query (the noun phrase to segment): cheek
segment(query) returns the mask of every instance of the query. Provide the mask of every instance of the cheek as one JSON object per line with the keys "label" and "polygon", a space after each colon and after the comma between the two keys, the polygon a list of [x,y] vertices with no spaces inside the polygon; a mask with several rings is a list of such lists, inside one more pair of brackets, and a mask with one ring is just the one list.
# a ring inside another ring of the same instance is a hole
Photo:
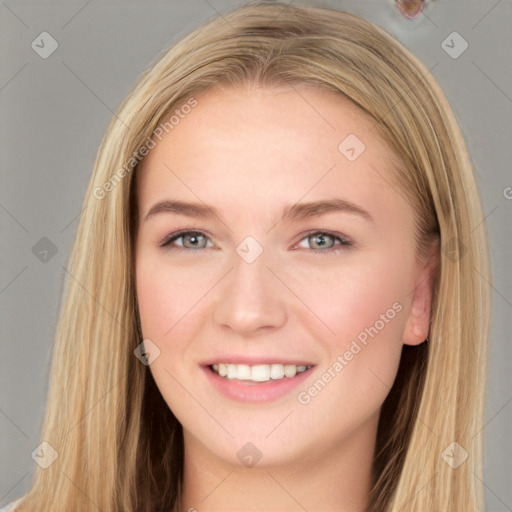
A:
{"label": "cheek", "polygon": [[194,352],[190,344],[200,329],[205,316],[204,305],[207,301],[201,301],[213,284],[204,279],[204,274],[176,268],[167,268],[164,262],[141,256],[136,265],[137,296],[143,337],[152,341],[160,350],[159,356],[151,364],[149,368],[166,402],[181,421],[179,413],[187,410],[188,403],[181,393],[177,392],[180,388],[176,382],[185,384],[187,376],[187,359],[193,358]]}
{"label": "cheek", "polygon": [[396,340],[401,343],[400,339],[406,322],[406,303],[410,299],[409,270],[407,261],[393,260],[393,258],[373,257],[354,259],[338,266],[331,264],[327,269],[318,269],[315,273],[307,272],[306,268],[297,266],[288,274],[287,279],[291,287],[309,311],[309,322],[313,327],[313,318],[316,318],[317,332],[333,342],[339,348],[343,348],[344,343],[355,338],[361,333],[362,342],[367,329],[376,332],[372,327],[376,327],[382,339]]}
{"label": "cheek", "polygon": [[161,342],[172,338],[173,331],[181,329],[182,320],[187,321],[189,317],[193,317],[200,308],[200,299],[208,291],[208,285],[198,272],[181,271],[175,268],[168,268],[160,261],[142,258],[137,264],[136,270],[137,292],[142,328],[145,337]]}
{"label": "cheek", "polygon": [[[326,354],[316,382],[311,388],[301,389],[304,393],[299,399],[299,403],[309,403],[322,415],[328,410],[342,423],[376,413],[389,392],[395,379],[401,355],[403,333],[407,319],[408,270],[407,263],[385,259],[368,261],[361,260],[360,264],[350,266],[349,271],[330,272],[328,276],[319,273],[314,279],[296,279],[295,284],[303,283],[301,288],[295,288],[314,314],[307,314],[308,320],[303,320],[304,324],[316,337]],[[341,409],[333,408],[333,404],[344,404]]]}

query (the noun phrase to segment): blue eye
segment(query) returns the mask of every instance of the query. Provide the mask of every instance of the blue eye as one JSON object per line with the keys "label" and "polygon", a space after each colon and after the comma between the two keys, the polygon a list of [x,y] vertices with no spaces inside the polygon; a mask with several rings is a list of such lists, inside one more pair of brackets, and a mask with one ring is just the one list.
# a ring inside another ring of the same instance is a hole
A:
{"label": "blue eye", "polygon": [[179,239],[187,240],[191,240],[191,246],[187,246],[185,243],[182,247],[185,249],[191,249],[193,250],[205,248],[205,244],[202,243],[202,240],[206,240],[207,238],[204,234],[198,231],[184,231],[179,233],[170,235],[165,238],[160,244],[161,247],[165,247],[169,245]]}
{"label": "blue eye", "polygon": [[[312,248],[314,253],[340,253],[343,247],[351,246],[349,241],[345,237],[337,235],[333,233],[322,231],[317,231],[309,234],[300,241],[307,240],[310,245],[315,245],[321,249]],[[335,244],[338,240],[339,244]],[[331,242],[328,242],[330,238]]]}
{"label": "blue eye", "polygon": [[[322,231],[317,231],[310,233],[300,241],[307,240],[310,246],[315,245],[319,248],[311,247],[314,253],[323,254],[337,253],[341,252],[342,248],[352,245],[345,237],[333,233]],[[188,249],[193,250],[198,250],[206,248],[209,238],[203,233],[199,231],[183,231],[166,236],[161,242],[159,246],[173,249],[184,250]],[[173,247],[171,244],[182,238],[182,243]]]}

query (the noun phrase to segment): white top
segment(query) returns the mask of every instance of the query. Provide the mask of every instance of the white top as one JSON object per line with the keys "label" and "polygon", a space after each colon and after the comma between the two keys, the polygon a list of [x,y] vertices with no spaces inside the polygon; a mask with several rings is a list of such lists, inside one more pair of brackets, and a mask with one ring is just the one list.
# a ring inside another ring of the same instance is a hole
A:
{"label": "white top", "polygon": [[20,499],[18,500],[16,500],[10,503],[4,507],[0,509],[0,512],[10,512],[14,507],[16,505],[22,500]]}

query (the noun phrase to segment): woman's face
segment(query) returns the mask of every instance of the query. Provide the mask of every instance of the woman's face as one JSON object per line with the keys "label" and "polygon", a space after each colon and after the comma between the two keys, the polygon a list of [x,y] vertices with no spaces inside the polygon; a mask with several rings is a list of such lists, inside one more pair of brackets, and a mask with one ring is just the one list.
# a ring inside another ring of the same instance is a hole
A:
{"label": "woman's face", "polygon": [[331,92],[305,86],[292,89],[220,88],[196,96],[197,105],[157,142],[138,169],[139,224],[136,245],[136,282],[143,335],[148,353],[161,352],[149,367],[165,401],[183,426],[186,445],[230,464],[241,464],[278,465],[324,457],[353,439],[374,439],[380,408],[395,379],[403,344],[421,344],[428,334],[432,268],[415,260],[414,212],[393,180],[393,154],[377,133],[370,118],[344,98]]}

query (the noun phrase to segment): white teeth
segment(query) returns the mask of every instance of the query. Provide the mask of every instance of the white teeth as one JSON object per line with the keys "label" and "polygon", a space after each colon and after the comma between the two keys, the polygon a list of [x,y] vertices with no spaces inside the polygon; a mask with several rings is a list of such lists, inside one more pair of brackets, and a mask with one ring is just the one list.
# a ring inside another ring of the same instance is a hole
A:
{"label": "white teeth", "polygon": [[280,380],[284,378],[293,378],[297,373],[301,373],[312,367],[311,366],[301,365],[264,364],[251,366],[244,364],[218,363],[211,366],[214,372],[221,376],[229,379],[246,380],[257,382],[262,382],[270,380]]}
{"label": "white teeth", "polygon": [[295,376],[297,372],[297,367],[294,365],[286,365],[285,364],[284,369],[285,376],[290,378]]}
{"label": "white teeth", "polygon": [[236,378],[237,374],[237,370],[236,365],[232,364],[228,364],[227,367],[227,377],[230,379]]}
{"label": "white teeth", "polygon": [[282,364],[272,364],[270,368],[270,376],[271,378],[276,380],[278,379],[282,379],[284,376],[284,368]]}
{"label": "white teeth", "polygon": [[251,367],[251,375],[250,380],[260,382],[266,381],[270,379],[270,365],[256,365]]}
{"label": "white teeth", "polygon": [[[236,378],[239,380],[244,380],[251,379],[251,369],[249,365],[233,365],[236,369]],[[229,374],[228,372],[228,376],[229,378]]]}

